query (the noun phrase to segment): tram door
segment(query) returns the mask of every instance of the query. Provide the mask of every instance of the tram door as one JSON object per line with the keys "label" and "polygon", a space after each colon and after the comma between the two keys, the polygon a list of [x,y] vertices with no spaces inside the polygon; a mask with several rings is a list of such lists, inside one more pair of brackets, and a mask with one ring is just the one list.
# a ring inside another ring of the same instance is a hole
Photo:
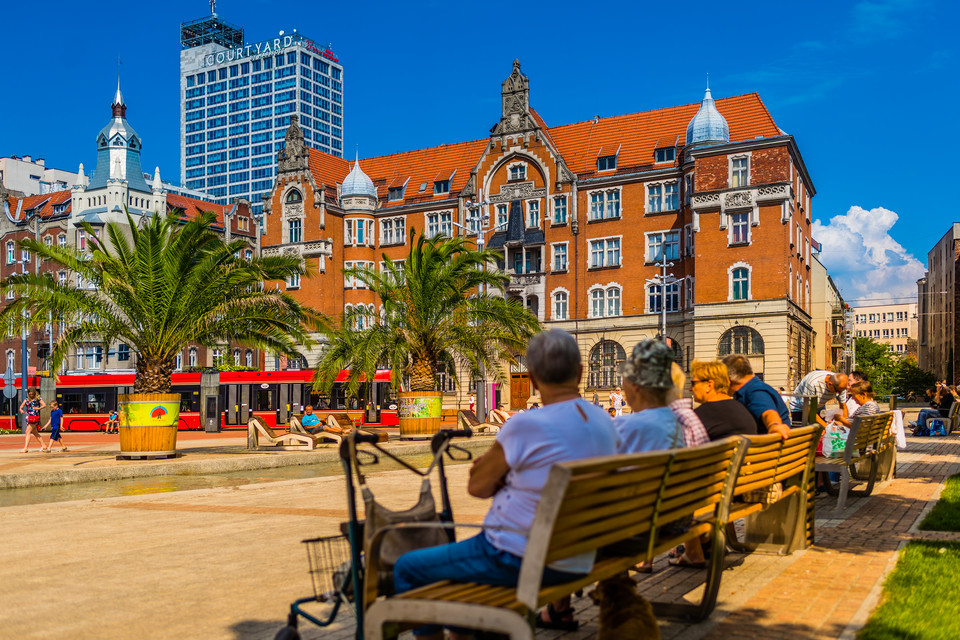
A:
{"label": "tram door", "polygon": [[279,405],[277,415],[277,424],[280,425],[287,423],[291,414],[297,414],[302,413],[303,396],[304,384],[279,384]]}
{"label": "tram door", "polygon": [[242,426],[247,424],[250,418],[250,385],[228,385],[226,388],[226,415],[225,424],[232,426]]}

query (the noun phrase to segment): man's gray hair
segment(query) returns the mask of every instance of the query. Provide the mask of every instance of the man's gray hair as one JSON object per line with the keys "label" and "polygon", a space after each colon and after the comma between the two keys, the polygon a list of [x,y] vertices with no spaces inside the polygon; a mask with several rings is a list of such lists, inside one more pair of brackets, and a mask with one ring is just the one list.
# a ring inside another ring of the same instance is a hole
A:
{"label": "man's gray hair", "polygon": [[567,382],[579,375],[581,363],[580,351],[575,339],[568,333],[560,329],[552,329],[538,334],[529,341],[526,352],[526,359],[528,371],[536,380],[548,384],[557,384]]}
{"label": "man's gray hair", "polygon": [[753,370],[748,358],[739,354],[729,354],[721,360],[727,368],[730,381],[736,384],[745,378],[753,374]]}

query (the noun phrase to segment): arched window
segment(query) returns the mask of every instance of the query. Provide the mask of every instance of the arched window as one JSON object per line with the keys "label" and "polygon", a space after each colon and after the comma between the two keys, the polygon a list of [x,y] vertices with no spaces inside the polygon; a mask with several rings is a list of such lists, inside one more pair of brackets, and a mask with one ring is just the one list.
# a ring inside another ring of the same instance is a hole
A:
{"label": "arched window", "polygon": [[241,352],[239,349],[235,349],[233,353],[233,358],[235,367],[236,366],[240,366],[241,362]]}
{"label": "arched window", "polygon": [[728,293],[728,300],[735,301],[748,300],[752,298],[750,278],[752,269],[750,265],[739,261],[728,269],[729,288]]}
{"label": "arched window", "polygon": [[623,348],[618,342],[603,339],[591,349],[589,361],[588,388],[612,388],[621,384],[621,377],[618,369],[626,356]]}
{"label": "arched window", "polygon": [[302,202],[303,198],[301,192],[295,189],[292,189],[287,193],[285,201],[287,203],[297,203]]}
{"label": "arched window", "polygon": [[15,370],[14,369],[15,357],[15,352],[12,350],[8,350],[6,353],[6,359],[7,369],[11,371]]}
{"label": "arched window", "polygon": [[559,291],[554,294],[554,299],[553,320],[564,320],[568,319],[568,293],[564,291]]}
{"label": "arched window", "polygon": [[196,367],[198,362],[198,352],[196,348],[190,348],[188,354],[188,366],[192,367]]}
{"label": "arched window", "polygon": [[718,355],[721,357],[732,354],[739,354],[749,356],[764,355],[764,342],[762,337],[757,331],[750,327],[744,326],[737,326],[728,330],[721,336],[718,347]]}
{"label": "arched window", "polygon": [[175,370],[180,371],[183,367],[183,355],[182,351],[178,351],[175,357]]}
{"label": "arched window", "polygon": [[253,366],[253,353],[251,349],[247,349],[245,353],[245,364],[248,368]]}

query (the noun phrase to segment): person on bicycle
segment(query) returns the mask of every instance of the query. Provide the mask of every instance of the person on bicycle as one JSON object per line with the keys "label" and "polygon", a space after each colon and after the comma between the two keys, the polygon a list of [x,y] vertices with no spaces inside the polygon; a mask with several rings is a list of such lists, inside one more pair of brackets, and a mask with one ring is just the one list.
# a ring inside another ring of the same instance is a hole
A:
{"label": "person on bicycle", "polygon": [[[530,531],[539,499],[551,467],[557,463],[616,453],[618,436],[606,411],[581,398],[579,394],[582,367],[579,349],[574,338],[563,330],[553,329],[539,334],[529,341],[526,354],[530,380],[540,394],[543,407],[514,415],[503,425],[491,449],[475,461],[470,473],[468,492],[476,498],[494,498],[484,522],[487,529],[475,537],[456,543],[412,551],[400,557],[394,567],[394,583],[397,594],[445,579],[508,586],[516,586],[528,537],[516,531]],[[552,563],[544,572],[543,584],[563,583],[584,575],[592,569],[595,554],[590,552]],[[413,632],[420,638],[439,639],[444,632],[437,625],[420,627]],[[472,632],[462,629],[451,629],[451,639],[472,637]]]}

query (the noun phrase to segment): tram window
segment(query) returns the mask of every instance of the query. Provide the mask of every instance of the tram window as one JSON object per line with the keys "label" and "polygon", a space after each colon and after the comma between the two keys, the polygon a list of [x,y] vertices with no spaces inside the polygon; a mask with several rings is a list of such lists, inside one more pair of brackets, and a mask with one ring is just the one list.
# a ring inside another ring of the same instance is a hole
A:
{"label": "tram window", "polygon": [[86,413],[105,413],[107,409],[106,393],[86,393]]}
{"label": "tram window", "polygon": [[310,403],[315,409],[324,410],[330,408],[330,399],[328,394],[324,394],[310,393]]}
{"label": "tram window", "polygon": [[199,412],[200,408],[200,393],[198,388],[194,387],[184,389],[182,387],[174,390],[175,393],[179,393],[181,397],[180,404],[180,412]]}
{"label": "tram window", "polygon": [[332,390],[330,407],[334,409],[346,409],[347,407],[343,384],[339,383],[335,383]]}
{"label": "tram window", "polygon": [[380,393],[381,405],[385,406],[395,401],[395,396],[393,388],[391,384],[387,383],[378,383],[380,386]]}
{"label": "tram window", "polygon": [[251,408],[255,411],[274,411],[278,409],[277,400],[277,386],[271,385],[269,389],[263,389],[258,386],[255,389],[255,393],[251,399]]}
{"label": "tram window", "polygon": [[57,393],[57,400],[63,412],[67,414],[72,414],[81,413],[81,402],[82,398],[80,393]]}

